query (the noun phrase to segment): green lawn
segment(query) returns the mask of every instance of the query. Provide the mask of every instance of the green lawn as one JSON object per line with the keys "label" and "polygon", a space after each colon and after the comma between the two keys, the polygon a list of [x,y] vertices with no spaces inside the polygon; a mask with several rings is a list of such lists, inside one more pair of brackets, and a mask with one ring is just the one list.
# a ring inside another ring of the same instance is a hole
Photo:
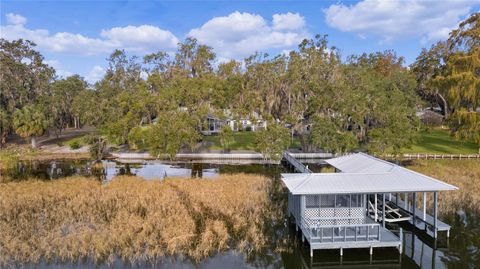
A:
{"label": "green lawn", "polygon": [[[411,148],[407,148],[403,149],[402,153],[420,153],[443,154],[474,154],[478,153],[478,147],[476,143],[468,141],[466,142],[457,140],[450,135],[448,130],[440,129],[434,129],[430,131],[422,131],[417,142],[412,145]],[[250,150],[255,151],[255,132],[234,132],[235,143],[231,146],[231,150]],[[211,143],[207,149],[214,150],[221,150],[223,149],[220,143],[220,139],[218,135],[211,135],[209,136],[203,136],[203,141]],[[291,148],[300,148],[300,143],[298,138],[294,138]]]}
{"label": "green lawn", "polygon": [[426,131],[422,131],[419,138],[417,142],[413,144],[411,148],[407,148],[403,150],[403,153],[421,153],[444,154],[473,154],[478,153],[478,146],[476,143],[468,141],[461,141],[457,140],[450,135],[448,130],[440,129],[434,129],[428,132]]}
{"label": "green lawn", "polygon": [[[247,131],[241,132],[235,132],[234,135],[235,143],[231,146],[231,150],[250,150],[255,151],[255,132]],[[211,143],[208,149],[213,150],[221,150],[223,149],[220,142],[220,137],[217,135],[210,135],[208,136],[203,136],[203,141]],[[292,147],[299,147],[300,143],[296,137],[293,142]]]}

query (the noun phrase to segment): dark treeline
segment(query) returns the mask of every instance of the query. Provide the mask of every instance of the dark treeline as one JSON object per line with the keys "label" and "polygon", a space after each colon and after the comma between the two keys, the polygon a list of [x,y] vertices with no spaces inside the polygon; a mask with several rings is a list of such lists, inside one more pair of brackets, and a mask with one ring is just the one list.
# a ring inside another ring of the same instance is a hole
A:
{"label": "dark treeline", "polygon": [[480,138],[479,115],[474,111],[479,105],[479,14],[474,14],[451,34],[450,39],[423,51],[411,68],[405,66],[403,58],[390,51],[348,56],[344,61],[336,48],[329,45],[325,35],[304,41],[288,55],[271,56],[258,53],[241,61],[217,62],[214,50],[189,37],[179,44],[176,53],[157,52],[143,57],[129,56],[122,50],[116,50],[108,57],[108,68],[104,77],[93,85],[88,85],[79,75],[57,80],[54,69],[45,64],[41,55],[36,51],[33,43],[23,40],[11,41],[1,40],[0,105],[0,128],[1,144],[6,143],[9,135],[14,132],[24,137],[33,138],[50,130],[59,133],[67,127],[96,126],[110,143],[127,143],[136,148],[146,148],[155,154],[166,153],[173,157],[181,148],[194,149],[201,136],[199,131],[205,126],[208,113],[226,118],[225,110],[234,118],[248,118],[255,114],[270,122],[259,137],[269,141],[273,136],[287,139],[292,135],[299,136],[303,151],[322,150],[343,153],[357,148],[379,153],[389,149],[397,152],[413,143],[420,124],[414,112],[427,102],[442,106],[445,116],[452,116],[451,129],[461,138]]}

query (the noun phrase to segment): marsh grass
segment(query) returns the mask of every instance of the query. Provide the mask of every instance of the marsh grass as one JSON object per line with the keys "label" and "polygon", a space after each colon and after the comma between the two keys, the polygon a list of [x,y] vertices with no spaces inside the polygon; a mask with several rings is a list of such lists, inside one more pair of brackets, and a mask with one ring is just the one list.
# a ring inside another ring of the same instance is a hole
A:
{"label": "marsh grass", "polygon": [[228,249],[235,249],[247,254],[265,248],[269,240],[263,230],[270,225],[269,220],[276,218],[275,214],[282,214],[282,209],[272,209],[268,189],[272,181],[262,176],[238,174],[222,176],[213,180],[191,179],[168,179],[161,181],[147,181],[137,177],[120,176],[106,185],[91,179],[76,177],[52,181],[29,181],[6,183],[0,183],[0,265],[45,262],[74,262],[84,259],[91,259],[97,263],[111,262],[118,258],[130,263],[145,262],[156,262],[167,256],[185,257],[198,261],[203,258]]}
{"label": "marsh grass", "polygon": [[[480,160],[419,160],[408,166],[409,169],[431,176],[453,185],[457,186],[460,190],[452,191],[440,192],[438,199],[439,199],[439,211],[441,215],[447,215],[455,212],[460,209],[468,209],[476,212],[480,212]],[[431,204],[432,202],[432,194],[427,197],[427,202]]]}

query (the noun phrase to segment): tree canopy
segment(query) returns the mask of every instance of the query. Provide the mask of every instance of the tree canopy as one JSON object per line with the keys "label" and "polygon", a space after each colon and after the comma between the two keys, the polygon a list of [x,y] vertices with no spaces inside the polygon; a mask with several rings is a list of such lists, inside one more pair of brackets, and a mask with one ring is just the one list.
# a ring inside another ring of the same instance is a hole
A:
{"label": "tree canopy", "polygon": [[417,78],[417,88],[427,96],[436,96],[444,112],[445,117],[449,119],[448,123],[454,136],[461,139],[472,139],[478,143],[480,149],[480,114],[479,110],[480,104],[480,13],[474,13],[450,33],[448,40],[439,42],[433,46],[428,50],[423,50],[420,55],[412,66]]}
{"label": "tree canopy", "polygon": [[[274,124],[258,135],[259,146],[262,137],[272,139],[271,133],[283,137],[284,133],[298,137],[303,151],[315,151],[346,152],[354,150],[366,150],[373,153],[389,151],[399,152],[414,142],[420,125],[415,113],[422,105],[419,99],[441,106],[456,137],[480,140],[478,108],[479,104],[480,47],[478,39],[479,15],[474,14],[453,31],[448,40],[423,50],[411,68],[406,67],[404,59],[393,51],[387,51],[342,57],[336,47],[329,45],[327,37],[319,35],[301,42],[296,50],[275,56],[257,53],[240,61],[234,60],[219,62],[213,49],[190,37],[180,42],[175,53],[160,51],[139,57],[129,54],[122,50],[115,50],[107,59],[108,68],[104,77],[93,85],[89,85],[78,75],[60,79],[55,76],[55,71],[43,62],[43,57],[34,50],[34,44],[28,41],[1,41],[1,58],[0,129],[3,143],[11,132],[26,133],[14,127],[14,111],[43,117],[47,126],[42,131],[53,130],[57,133],[70,126],[79,127],[86,124],[96,126],[110,143],[122,144],[127,143],[134,149],[147,149],[156,154],[166,154],[172,157],[182,149],[193,148],[201,138],[200,131],[206,127],[208,114],[219,118],[248,119],[255,123],[259,117]],[[231,142],[231,134],[224,130],[222,134],[225,150]],[[43,133],[34,131],[29,136]]]}

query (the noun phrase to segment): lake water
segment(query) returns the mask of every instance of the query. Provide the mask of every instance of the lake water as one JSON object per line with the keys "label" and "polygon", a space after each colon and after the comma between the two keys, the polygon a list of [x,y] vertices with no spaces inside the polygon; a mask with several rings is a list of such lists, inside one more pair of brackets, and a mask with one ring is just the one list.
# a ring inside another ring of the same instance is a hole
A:
{"label": "lake water", "polygon": [[[372,257],[368,253],[368,249],[346,250],[342,259],[337,251],[315,251],[314,258],[310,259],[308,246],[302,244],[299,236],[292,225],[288,226],[285,218],[277,222],[285,225],[275,228],[278,240],[286,239],[287,245],[281,247],[286,251],[274,251],[274,246],[262,252],[246,257],[233,250],[218,254],[203,261],[199,264],[195,264],[190,261],[182,259],[166,259],[156,264],[138,264],[134,266],[117,261],[113,264],[107,265],[98,265],[90,264],[86,261],[73,264],[43,264],[31,266],[37,268],[83,268],[87,267],[106,268],[267,268],[430,268],[440,269],[445,268],[480,268],[480,219],[478,213],[460,210],[455,214],[440,217],[452,226],[450,239],[441,238],[436,242],[422,232],[413,230],[408,225],[404,225],[404,250],[401,256],[396,249],[375,249]],[[51,180],[73,175],[91,176],[107,182],[117,175],[136,175],[153,180],[158,180],[166,176],[171,177],[192,177],[213,178],[219,174],[232,173],[249,173],[262,174],[279,180],[280,173],[287,171],[283,167],[276,165],[269,165],[258,163],[229,164],[212,162],[206,163],[171,163],[159,161],[134,161],[126,162],[104,161],[97,163],[86,160],[69,161],[23,162],[10,169],[2,171],[3,177],[8,176],[12,181],[23,180],[33,177],[45,180]],[[316,171],[322,169],[320,165],[310,164],[311,168]],[[400,227],[393,226],[392,230]]]}

